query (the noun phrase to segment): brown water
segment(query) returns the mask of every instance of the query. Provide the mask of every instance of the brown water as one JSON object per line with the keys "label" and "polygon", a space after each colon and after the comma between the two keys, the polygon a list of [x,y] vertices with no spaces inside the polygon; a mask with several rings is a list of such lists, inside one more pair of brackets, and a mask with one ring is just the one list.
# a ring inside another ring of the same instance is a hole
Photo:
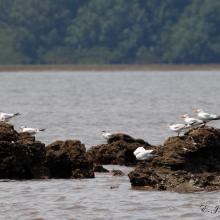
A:
{"label": "brown water", "polygon": [[[136,137],[143,138],[153,144],[159,144],[172,134],[168,129],[164,128],[164,123],[175,122],[180,122],[179,115],[185,113],[190,113],[193,107],[199,107],[214,113],[220,113],[219,104],[220,88],[219,84],[220,78],[220,71],[202,72],[176,72],[170,72],[47,72],[37,72],[33,73],[21,72],[0,74],[0,95],[1,111],[12,112],[22,112],[21,116],[12,121],[16,128],[22,125],[34,126],[47,128],[46,132],[38,135],[39,140],[48,143],[58,139],[80,139],[88,147],[104,142],[100,134],[101,130],[108,130],[112,132],[124,132]],[[15,181],[0,181],[0,219],[111,219],[215,219],[219,219],[220,215],[215,211],[216,206],[220,205],[220,192],[183,194],[167,192],[151,192],[132,190],[127,176],[121,177],[113,177],[109,174],[96,174],[96,179],[76,180]],[[133,168],[115,167],[127,173]],[[207,203],[207,208],[202,212],[200,204]],[[215,121],[211,124],[220,128],[220,122]],[[105,166],[111,170],[114,166]]]}

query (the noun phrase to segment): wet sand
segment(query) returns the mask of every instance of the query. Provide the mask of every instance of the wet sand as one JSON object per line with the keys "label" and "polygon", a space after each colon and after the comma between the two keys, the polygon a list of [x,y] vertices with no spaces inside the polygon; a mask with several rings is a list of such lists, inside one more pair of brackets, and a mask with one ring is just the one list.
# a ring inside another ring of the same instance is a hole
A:
{"label": "wet sand", "polygon": [[135,65],[131,64],[132,65],[123,65],[119,64],[117,65],[0,65],[0,72],[6,72],[25,71],[29,72],[40,71],[90,71],[201,71],[220,70],[220,64],[207,64],[195,65],[171,64],[151,64],[143,65],[139,64]]}

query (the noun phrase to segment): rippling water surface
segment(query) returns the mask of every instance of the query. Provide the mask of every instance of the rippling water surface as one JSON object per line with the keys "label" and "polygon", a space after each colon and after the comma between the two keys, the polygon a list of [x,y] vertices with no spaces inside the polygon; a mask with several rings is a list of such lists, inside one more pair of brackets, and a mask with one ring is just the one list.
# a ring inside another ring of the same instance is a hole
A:
{"label": "rippling water surface", "polygon": [[[112,132],[124,132],[138,138],[142,138],[153,144],[161,144],[166,138],[173,134],[165,127],[165,123],[181,121],[179,115],[186,113],[191,113],[192,108],[199,107],[214,113],[220,113],[219,103],[220,89],[220,72],[215,71],[173,72],[38,72],[30,73],[26,72],[6,73],[0,73],[0,111],[13,112],[22,112],[21,116],[14,119],[13,123],[18,130],[21,125],[35,126],[45,128],[46,132],[38,135],[38,139],[48,144],[57,139],[80,139],[88,148],[99,143],[104,143],[100,135],[101,130],[108,130]],[[0,181],[0,219],[104,219],[193,219],[220,219],[220,211],[215,213],[216,206],[220,205],[220,192],[184,194],[165,192],[149,192],[132,190],[127,176],[121,177],[113,177],[109,174],[96,174],[96,179],[76,180],[15,181]],[[128,173],[132,168],[115,167]],[[200,205],[204,203],[208,204],[206,209],[202,212]],[[211,124],[220,128],[220,122],[215,121]],[[112,166],[105,166],[110,170],[116,168]]]}

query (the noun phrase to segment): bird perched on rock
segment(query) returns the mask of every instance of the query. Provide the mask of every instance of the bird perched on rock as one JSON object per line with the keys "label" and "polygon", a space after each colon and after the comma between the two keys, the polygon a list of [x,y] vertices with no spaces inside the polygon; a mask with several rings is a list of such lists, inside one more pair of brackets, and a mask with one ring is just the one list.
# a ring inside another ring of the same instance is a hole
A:
{"label": "bird perched on rock", "polygon": [[3,122],[7,122],[12,118],[16,116],[19,116],[21,114],[19,113],[13,113],[15,114],[11,113],[8,113],[0,112],[0,121]]}
{"label": "bird perched on rock", "polygon": [[185,123],[186,123],[187,126],[195,126],[204,124],[204,121],[203,120],[192,117],[191,117],[187,114],[185,114],[180,117],[183,118]]}
{"label": "bird perched on rock", "polygon": [[104,131],[102,131],[102,136],[107,140],[109,140],[113,135],[114,134]]}
{"label": "bird perched on rock", "polygon": [[46,129],[33,128],[25,126],[22,126],[20,127],[22,132],[26,132],[32,135],[36,135],[34,134],[38,133],[42,131],[45,131]]}
{"label": "bird perched on rock", "polygon": [[220,120],[220,116],[219,116],[215,114],[211,114],[206,112],[201,109],[193,109],[194,112],[197,113],[197,117],[205,123],[206,123],[213,120]]}
{"label": "bird perched on rock", "polygon": [[185,131],[183,130],[186,129],[188,126],[185,124],[177,123],[179,124],[169,124],[168,126],[170,130],[177,133],[179,137],[181,131]]}
{"label": "bird perched on rock", "polygon": [[143,147],[138,147],[133,153],[135,156],[137,160],[147,160],[153,157],[153,153],[152,155],[153,150],[147,150]]}

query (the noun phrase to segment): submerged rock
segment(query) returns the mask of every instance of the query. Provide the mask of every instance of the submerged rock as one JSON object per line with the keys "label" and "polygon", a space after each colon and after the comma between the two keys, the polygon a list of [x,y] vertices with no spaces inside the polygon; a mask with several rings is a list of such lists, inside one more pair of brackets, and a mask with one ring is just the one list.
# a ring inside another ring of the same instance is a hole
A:
{"label": "submerged rock", "polygon": [[46,147],[46,155],[47,159],[46,160],[46,164],[50,171],[52,179],[53,178],[94,178],[93,163],[88,160],[86,154],[86,149],[84,145],[80,141],[76,140],[69,140],[65,141],[56,141]]}
{"label": "submerged rock", "polygon": [[101,165],[95,165],[94,168],[94,172],[104,173],[108,173],[110,171],[108,170]]}
{"label": "submerged rock", "polygon": [[111,174],[114,176],[123,176],[126,174],[120,170],[113,170],[115,169],[111,170]]}
{"label": "submerged rock", "polygon": [[220,129],[216,129],[209,127],[200,128],[202,127],[191,130],[181,137],[171,137],[166,140],[163,146],[157,147],[155,151],[155,157],[149,161],[140,163],[135,169],[135,170],[129,173],[130,180],[133,187],[140,187],[148,189],[166,190],[170,190],[182,192],[191,192],[203,190],[213,190],[220,189]]}
{"label": "submerged rock", "polygon": [[94,163],[101,164],[108,164],[129,165],[133,165],[137,163],[137,161],[133,153],[138,147],[142,146],[147,149],[151,149],[153,147],[142,139],[135,139],[132,137],[128,135],[124,134],[115,134],[109,139],[107,144],[103,144],[96,146],[91,147],[87,152],[87,155],[90,161],[93,161]]}

